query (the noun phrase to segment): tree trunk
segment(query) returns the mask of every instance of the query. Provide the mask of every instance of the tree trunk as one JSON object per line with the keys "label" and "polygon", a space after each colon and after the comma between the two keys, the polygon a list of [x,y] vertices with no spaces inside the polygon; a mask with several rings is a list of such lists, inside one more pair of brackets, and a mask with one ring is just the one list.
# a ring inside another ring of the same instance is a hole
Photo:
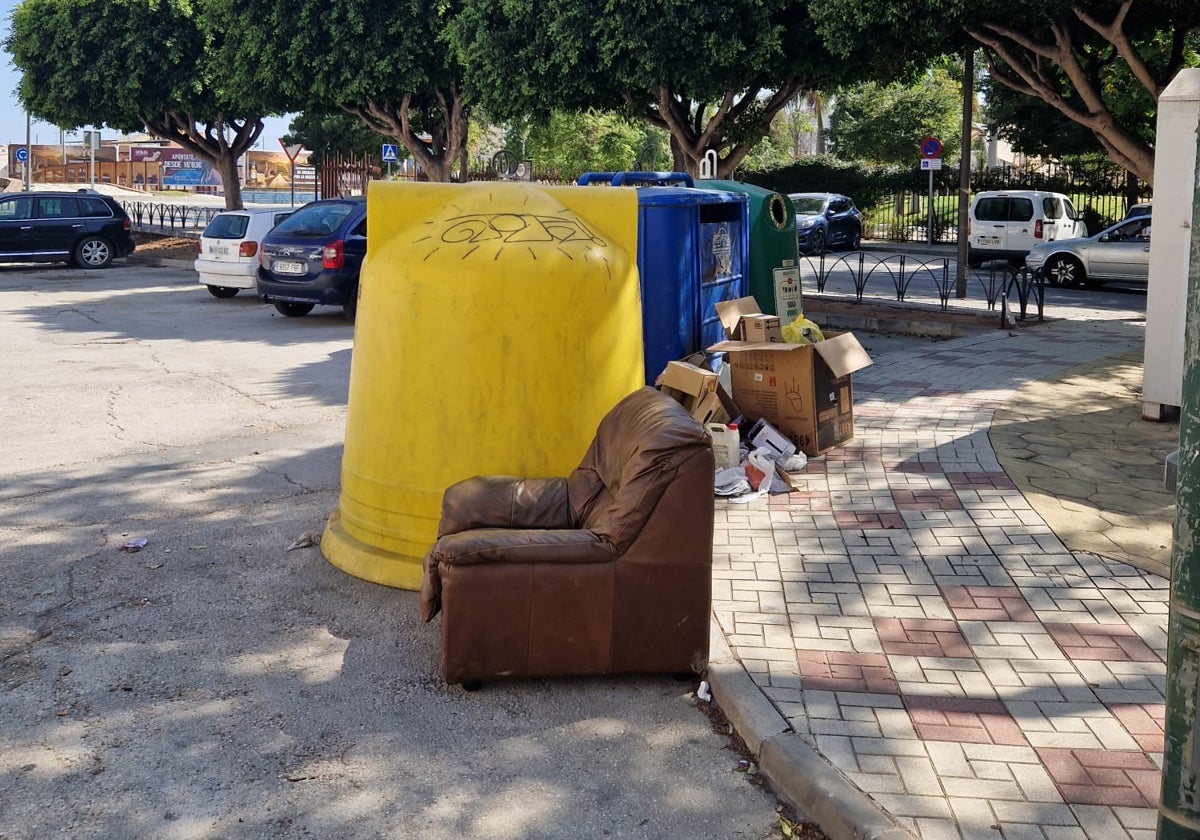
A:
{"label": "tree trunk", "polygon": [[219,154],[216,159],[214,167],[222,178],[226,210],[243,209],[242,192],[242,183],[238,163],[238,158],[227,151]]}
{"label": "tree trunk", "polygon": [[[685,98],[662,86],[653,91],[654,101],[647,106],[646,116],[651,125],[667,130],[671,138],[671,148],[675,169],[697,177],[705,154],[711,150],[719,154],[715,178],[728,179],[759,140],[767,135],[773,118],[804,85],[801,79],[794,78],[764,99],[759,97],[761,90],[727,91],[714,111],[708,107],[710,103],[696,102]],[[739,143],[729,139],[730,135],[747,138]]]}
{"label": "tree trunk", "polygon": [[[437,91],[437,117],[426,114],[414,114],[410,94],[405,94],[398,107],[385,100],[372,100],[363,104],[342,105],[343,110],[358,118],[371,130],[392,138],[403,145],[430,181],[449,182],[454,168],[466,154],[468,125],[465,101],[453,83],[447,89]],[[422,140],[413,124],[415,116],[424,116],[429,124],[430,143]]]}
{"label": "tree trunk", "polygon": [[[202,130],[193,115],[173,111],[145,116],[143,120],[149,134],[176,143],[208,163],[222,176],[226,210],[242,209],[241,183],[236,161],[256,142],[264,127],[261,118],[227,119],[219,114],[214,120],[204,121]],[[226,131],[233,130],[233,140],[226,137]]]}

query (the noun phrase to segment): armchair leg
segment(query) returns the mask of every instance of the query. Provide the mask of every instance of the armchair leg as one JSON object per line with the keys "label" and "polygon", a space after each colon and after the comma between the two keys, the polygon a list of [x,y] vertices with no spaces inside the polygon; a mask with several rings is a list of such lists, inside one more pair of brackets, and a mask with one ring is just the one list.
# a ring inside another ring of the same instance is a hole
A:
{"label": "armchair leg", "polygon": [[462,689],[466,692],[474,692],[480,690],[482,687],[482,682],[479,680],[464,680],[461,684]]}

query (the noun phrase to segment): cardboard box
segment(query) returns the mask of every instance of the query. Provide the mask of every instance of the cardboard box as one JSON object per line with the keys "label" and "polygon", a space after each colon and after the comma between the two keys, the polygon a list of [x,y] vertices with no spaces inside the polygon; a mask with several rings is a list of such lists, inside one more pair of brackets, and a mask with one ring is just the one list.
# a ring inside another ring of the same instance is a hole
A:
{"label": "cardboard box", "polygon": [[655,381],[659,389],[682,404],[700,423],[719,422],[727,422],[729,418],[717,393],[718,374],[707,369],[685,362],[671,361]]}
{"label": "cardboard box", "polygon": [[715,303],[715,307],[728,339],[753,342],[783,342],[779,316],[763,314],[752,296],[737,299]]}
{"label": "cardboard box", "polygon": [[723,341],[707,349],[711,352],[725,352],[731,369],[732,396],[749,422],[764,418],[793,442],[807,455],[817,455],[853,439],[853,400],[851,374],[871,364],[871,360],[852,333],[826,333],[826,340],[812,345],[801,345],[761,342]]}
{"label": "cardboard box", "polygon": [[739,324],[740,340],[751,342],[783,342],[780,320],[777,316],[761,314],[742,315]]}

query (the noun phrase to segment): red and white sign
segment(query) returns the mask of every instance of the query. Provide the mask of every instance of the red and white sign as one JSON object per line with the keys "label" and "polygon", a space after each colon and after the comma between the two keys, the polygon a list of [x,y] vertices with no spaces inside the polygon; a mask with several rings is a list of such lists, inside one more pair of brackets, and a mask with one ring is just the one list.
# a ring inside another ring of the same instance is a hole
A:
{"label": "red and white sign", "polygon": [[286,145],[281,138],[279,142],[289,160],[294,163],[296,159],[304,148],[302,144]]}

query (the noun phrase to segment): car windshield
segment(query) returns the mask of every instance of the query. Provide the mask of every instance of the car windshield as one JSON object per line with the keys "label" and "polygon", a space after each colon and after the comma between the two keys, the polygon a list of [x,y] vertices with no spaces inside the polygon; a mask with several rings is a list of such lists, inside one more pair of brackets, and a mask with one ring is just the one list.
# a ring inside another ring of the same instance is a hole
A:
{"label": "car windshield", "polygon": [[801,196],[793,199],[793,203],[797,214],[806,215],[817,215],[822,212],[825,205],[825,198],[821,196]]}
{"label": "car windshield", "polygon": [[203,236],[208,238],[225,239],[240,239],[244,237],[249,223],[249,217],[241,214],[224,214],[214,217],[204,231]]}
{"label": "car windshield", "polygon": [[349,203],[333,202],[309,205],[299,209],[276,226],[273,232],[300,236],[326,236],[337,230],[353,210],[354,205]]}

